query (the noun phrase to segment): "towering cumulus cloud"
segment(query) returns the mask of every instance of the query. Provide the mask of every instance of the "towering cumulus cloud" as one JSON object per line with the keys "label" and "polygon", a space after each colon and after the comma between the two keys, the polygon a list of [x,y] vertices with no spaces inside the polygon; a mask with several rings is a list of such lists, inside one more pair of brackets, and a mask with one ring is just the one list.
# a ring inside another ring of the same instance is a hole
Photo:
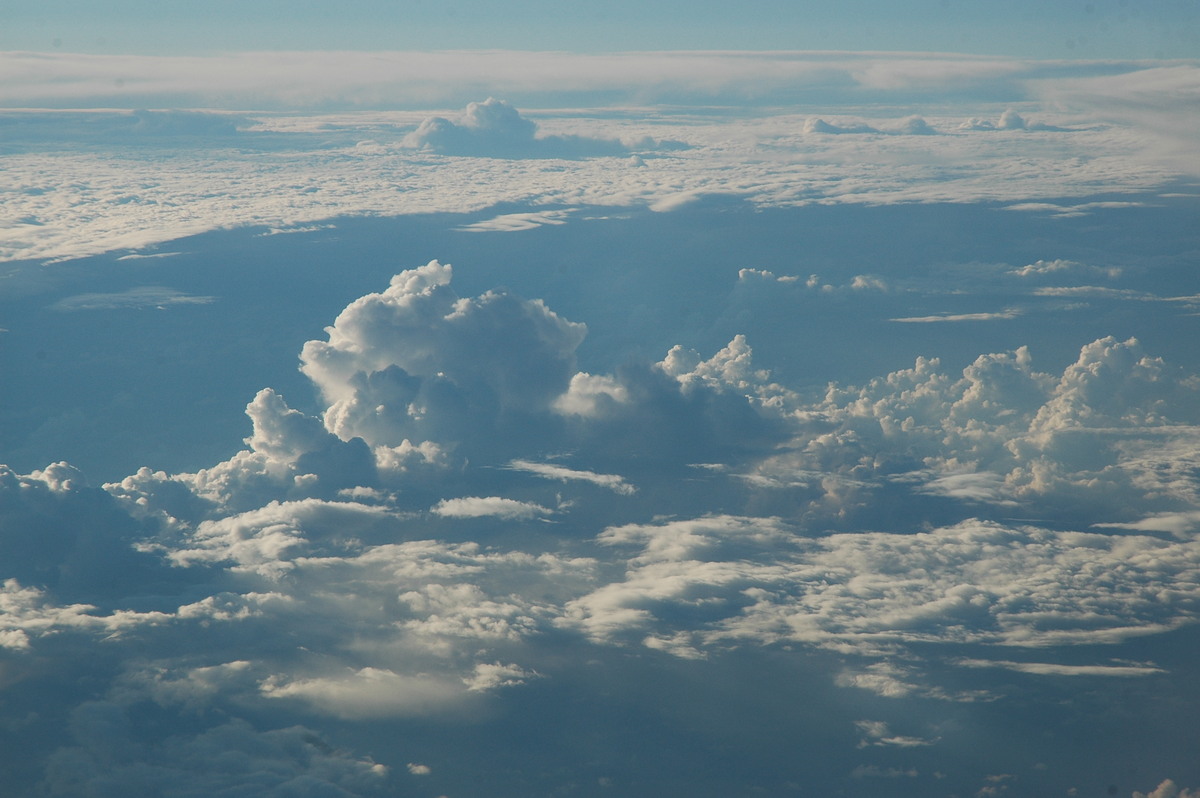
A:
{"label": "towering cumulus cloud", "polygon": [[[502,100],[489,98],[483,102],[470,102],[457,121],[438,116],[426,118],[404,141],[407,146],[426,149],[449,155],[513,158],[576,158],[627,154],[631,148],[619,140],[593,138],[575,135],[537,135],[537,124],[524,116],[513,106]],[[655,142],[643,138],[632,146],[642,149],[658,146]]]}

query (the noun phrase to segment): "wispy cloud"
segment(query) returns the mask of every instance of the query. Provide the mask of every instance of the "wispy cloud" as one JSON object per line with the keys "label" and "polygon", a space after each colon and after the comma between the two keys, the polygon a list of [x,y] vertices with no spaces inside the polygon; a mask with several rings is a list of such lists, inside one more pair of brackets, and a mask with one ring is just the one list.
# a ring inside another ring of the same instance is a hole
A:
{"label": "wispy cloud", "polygon": [[573,481],[579,481],[586,482],[606,488],[623,495],[630,495],[636,492],[636,487],[629,483],[621,476],[612,474],[605,474],[584,470],[578,470],[547,463],[541,463],[520,459],[509,462],[509,468],[534,474],[547,479],[566,482]]}
{"label": "wispy cloud", "polygon": [[1023,314],[1022,310],[1013,308],[1001,311],[958,314],[947,314],[893,318],[889,321],[904,323],[931,323],[985,321],[1013,319]]}
{"label": "wispy cloud", "polygon": [[79,294],[59,300],[51,307],[62,311],[137,309],[155,308],[162,309],[170,306],[181,305],[207,304],[215,301],[216,297],[191,295],[169,288],[153,286],[143,286],[116,293],[95,293]]}

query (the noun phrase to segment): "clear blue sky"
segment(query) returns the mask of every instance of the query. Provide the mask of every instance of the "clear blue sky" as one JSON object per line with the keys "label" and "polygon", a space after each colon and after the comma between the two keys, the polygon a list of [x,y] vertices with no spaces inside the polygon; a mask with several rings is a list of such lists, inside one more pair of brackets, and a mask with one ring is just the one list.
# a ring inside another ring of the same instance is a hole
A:
{"label": "clear blue sky", "polygon": [[171,0],[39,0],[5,3],[0,13],[0,49],[105,53],[196,54],[235,50],[405,50],[481,48],[589,51],[680,49],[826,49],[944,51],[1046,58],[1188,58],[1200,55],[1200,4],[1190,0],[1017,0],[1002,3],[980,0],[848,0],[836,3],[805,0],[753,0],[739,4],[709,0],[610,0],[584,3],[573,0],[526,0],[501,4],[487,0],[355,0],[339,2],[285,2],[281,0],[208,0],[202,3]]}

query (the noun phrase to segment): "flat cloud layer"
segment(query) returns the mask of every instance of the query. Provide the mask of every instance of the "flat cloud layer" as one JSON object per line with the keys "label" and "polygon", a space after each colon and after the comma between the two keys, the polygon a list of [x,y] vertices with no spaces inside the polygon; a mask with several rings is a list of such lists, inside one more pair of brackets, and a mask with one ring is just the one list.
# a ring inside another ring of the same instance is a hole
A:
{"label": "flat cloud layer", "polygon": [[[340,215],[476,211],[503,203],[677,208],[711,195],[743,197],[762,207],[827,202],[882,203],[946,201],[1058,202],[1103,191],[1136,194],[1195,173],[1194,105],[1198,68],[1192,62],[1039,62],[944,55],[824,53],[642,53],[586,56],[549,53],[254,53],[205,58],[168,58],[2,53],[13,79],[0,90],[0,129],[4,134],[8,220],[0,229],[0,260],[50,260],[146,246],[203,231],[247,225],[292,229]],[[652,102],[694,106],[686,110],[645,107]]]}

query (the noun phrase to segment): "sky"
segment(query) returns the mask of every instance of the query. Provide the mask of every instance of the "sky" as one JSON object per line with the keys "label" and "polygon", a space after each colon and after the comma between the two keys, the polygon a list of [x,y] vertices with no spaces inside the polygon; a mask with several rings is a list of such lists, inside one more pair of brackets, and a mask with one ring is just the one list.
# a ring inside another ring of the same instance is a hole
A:
{"label": "sky", "polygon": [[944,51],[1040,58],[1184,58],[1196,56],[1198,12],[1187,0],[1102,0],[1041,3],[1028,0],[1000,4],[975,0],[854,0],[837,4],[811,1],[757,0],[734,7],[727,3],[670,1],[646,3],[618,0],[601,4],[536,0],[500,5],[479,0],[443,2],[360,0],[338,4],[216,0],[203,4],[122,0],[100,4],[78,0],[48,0],[34,4],[8,4],[0,47],[10,50],[194,55],[246,50],[433,50],[489,49],[606,52],[637,50],[856,50]]}
{"label": "sky", "polygon": [[20,798],[127,796],[744,796],[1196,798],[1200,787],[1194,720],[1200,709],[1200,223],[1200,57],[1193,3],[685,3],[76,3],[48,1],[0,10],[0,792]]}

